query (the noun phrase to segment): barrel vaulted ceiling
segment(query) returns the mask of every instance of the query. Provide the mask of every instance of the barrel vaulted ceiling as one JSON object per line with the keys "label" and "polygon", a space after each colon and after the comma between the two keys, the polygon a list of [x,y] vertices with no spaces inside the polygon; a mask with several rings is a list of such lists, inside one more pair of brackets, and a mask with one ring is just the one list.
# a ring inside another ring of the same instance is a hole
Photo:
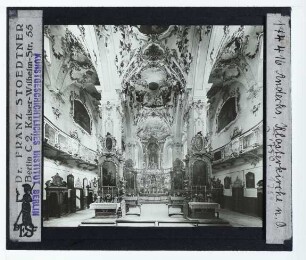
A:
{"label": "barrel vaulted ceiling", "polygon": [[52,88],[59,93],[63,92],[65,87],[73,82],[79,84],[92,96],[99,99],[104,96],[110,98],[117,93],[121,98],[126,115],[132,118],[131,123],[135,125],[138,137],[143,140],[157,131],[162,132],[154,137],[158,139],[163,139],[171,135],[171,129],[188,109],[187,107],[190,103],[190,97],[206,95],[206,91],[210,88],[209,82],[218,84],[222,81],[237,77],[242,73],[246,74],[252,70],[247,61],[254,58],[258,51],[260,38],[262,34],[262,27],[216,26],[180,26],[172,25],[168,26],[144,25],[140,26],[120,25],[86,25],[82,26],[70,25],[68,26],[45,26],[45,34],[50,40],[54,59],[58,64],[58,71],[47,73],[46,82],[53,80],[57,86]]}

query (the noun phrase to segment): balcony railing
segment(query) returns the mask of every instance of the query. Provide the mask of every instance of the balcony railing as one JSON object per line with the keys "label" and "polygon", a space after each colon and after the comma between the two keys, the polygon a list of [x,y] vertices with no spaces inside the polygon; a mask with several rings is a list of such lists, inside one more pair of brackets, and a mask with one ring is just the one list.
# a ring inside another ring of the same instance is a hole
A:
{"label": "balcony railing", "polygon": [[218,163],[226,160],[231,158],[238,157],[238,156],[252,151],[262,146],[263,144],[263,123],[261,120],[261,122],[249,130],[233,138],[230,142],[223,146],[217,149],[216,149],[212,152],[213,156],[213,163]]}
{"label": "balcony railing", "polygon": [[67,134],[56,126],[49,120],[45,116],[44,121],[44,139],[46,143],[60,151],[70,155],[75,159],[79,159],[87,163],[96,165],[95,159],[97,159],[97,152],[85,146],[78,140],[77,136]]}

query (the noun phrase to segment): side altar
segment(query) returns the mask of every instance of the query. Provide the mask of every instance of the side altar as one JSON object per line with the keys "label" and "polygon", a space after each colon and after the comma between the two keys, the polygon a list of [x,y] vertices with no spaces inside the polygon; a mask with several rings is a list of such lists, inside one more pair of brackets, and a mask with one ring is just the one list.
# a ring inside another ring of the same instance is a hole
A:
{"label": "side altar", "polygon": [[100,138],[100,146],[101,148],[98,152],[99,156],[98,161],[99,172],[98,181],[98,193],[94,203],[90,204],[90,209],[95,211],[95,218],[119,218],[125,215],[126,209],[124,198],[125,192],[125,181],[123,177],[123,160],[122,155],[117,146],[117,142],[115,138],[109,133],[104,137]]}
{"label": "side altar", "polygon": [[210,151],[209,138],[203,136],[201,132],[199,132],[192,138],[191,147],[188,152],[185,160],[186,168],[186,177],[184,181],[184,184],[186,200],[184,206],[184,216],[188,219],[219,219],[219,214],[220,204],[212,200],[212,189],[213,185],[212,170],[212,158]]}

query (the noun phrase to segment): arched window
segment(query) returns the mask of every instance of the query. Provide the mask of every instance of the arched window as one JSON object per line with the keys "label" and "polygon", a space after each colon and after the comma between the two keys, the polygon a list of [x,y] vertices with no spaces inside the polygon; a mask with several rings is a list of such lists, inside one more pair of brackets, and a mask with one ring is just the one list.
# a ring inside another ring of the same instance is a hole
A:
{"label": "arched window", "polygon": [[250,172],[249,171],[246,175],[246,188],[255,188],[255,177],[254,173]]}
{"label": "arched window", "polygon": [[76,100],[74,100],[74,121],[80,126],[87,132],[90,134],[91,134],[91,120],[87,110],[84,105],[80,101]]}
{"label": "arched window", "polygon": [[231,182],[231,178],[229,177],[225,177],[224,180],[224,189],[230,189]]}
{"label": "arched window", "polygon": [[231,97],[224,103],[218,115],[218,131],[220,131],[236,118],[237,114],[236,107],[236,97]]}
{"label": "arched window", "polygon": [[219,151],[218,151],[213,154],[214,158],[212,159],[216,160],[214,161],[222,159],[222,154],[221,150]]}

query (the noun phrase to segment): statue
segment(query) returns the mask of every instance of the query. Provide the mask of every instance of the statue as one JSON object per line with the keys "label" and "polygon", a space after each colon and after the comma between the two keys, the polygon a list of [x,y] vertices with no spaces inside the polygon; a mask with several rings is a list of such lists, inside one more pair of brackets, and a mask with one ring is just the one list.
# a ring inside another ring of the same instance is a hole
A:
{"label": "statue", "polygon": [[[37,229],[37,227],[33,225],[32,221],[31,212],[31,208],[32,196],[31,196],[34,185],[32,187],[28,184],[27,183],[22,185],[24,189],[24,194],[22,198],[23,199],[19,199],[20,192],[16,189],[16,202],[22,202],[22,208],[14,224],[14,231],[16,231],[20,230],[21,234],[23,231],[22,225],[24,228],[30,232],[26,235],[29,236],[29,237],[34,235],[33,234]],[[22,214],[22,223],[18,224],[19,219]]]}

